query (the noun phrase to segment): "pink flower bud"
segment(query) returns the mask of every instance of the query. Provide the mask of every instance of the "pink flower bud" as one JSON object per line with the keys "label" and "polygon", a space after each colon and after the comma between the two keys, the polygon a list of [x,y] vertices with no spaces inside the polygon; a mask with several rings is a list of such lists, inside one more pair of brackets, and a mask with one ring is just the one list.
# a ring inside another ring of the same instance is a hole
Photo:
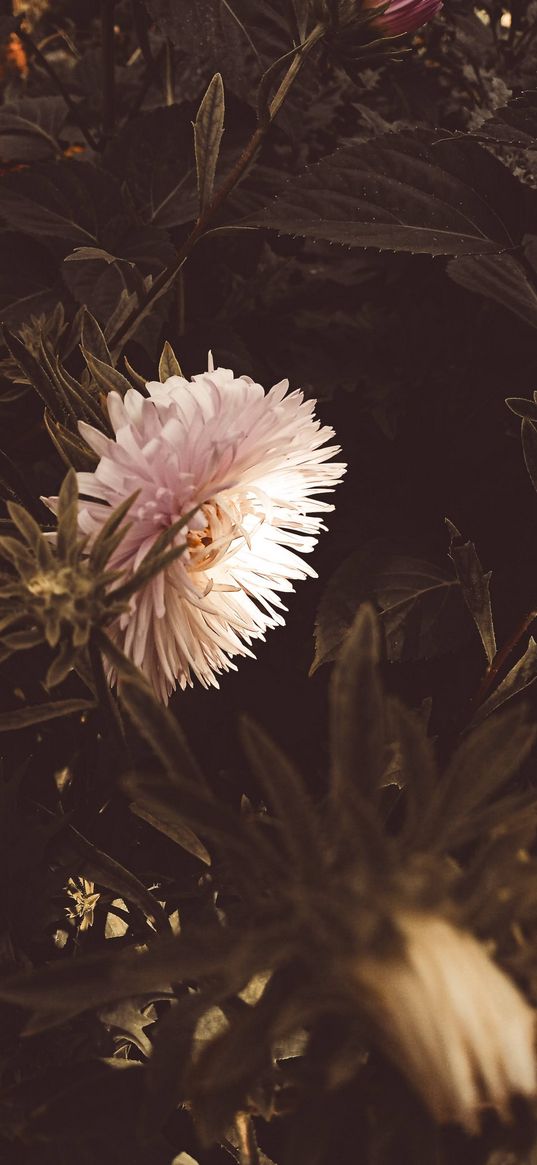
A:
{"label": "pink flower bud", "polygon": [[[371,20],[370,27],[382,35],[388,37],[393,37],[415,32],[420,27],[433,18],[442,7],[442,0],[390,0],[387,8]],[[363,6],[367,11],[381,6],[376,0],[364,0]]]}

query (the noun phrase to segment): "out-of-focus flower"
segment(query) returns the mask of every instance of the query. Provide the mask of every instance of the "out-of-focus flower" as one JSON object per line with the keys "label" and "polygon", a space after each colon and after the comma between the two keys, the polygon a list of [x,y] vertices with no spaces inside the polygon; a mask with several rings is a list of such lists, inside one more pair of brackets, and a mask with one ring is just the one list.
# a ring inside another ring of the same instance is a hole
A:
{"label": "out-of-focus flower", "polygon": [[412,33],[429,21],[437,14],[442,7],[442,0],[389,0],[388,4],[379,4],[377,0],[363,0],[363,9],[370,12],[379,6],[380,13],[370,19],[369,27],[384,36],[389,37],[394,37]]}
{"label": "out-of-focus flower", "polygon": [[319,516],[333,507],[317,496],[333,491],[346,467],[330,460],[340,447],[330,443],[335,433],[314,418],[314,401],[305,401],[300,391],[289,393],[287,380],[267,391],[247,376],[234,377],[232,370],[213,367],[189,381],[178,375],[147,385],[149,397],[132,388],[123,399],[114,391],[106,398],[115,441],[82,422],[79,431],[101,460],[95,472],[78,474],[80,493],[93,500],[80,502],[79,526],[91,545],[114,508],[135,491],[140,491],[129,513],[129,529],[108,564],[129,578],[148,554],[160,534],[193,510],[187,529],[177,534],[175,545],[183,544],[185,553],[132,597],[130,610],[114,621],[108,631],[127,655],[142,669],[164,702],[178,683],[184,688],[196,675],[204,686],[217,686],[216,674],[234,667],[231,656],[252,654],[248,646],[268,629],[284,622],[279,593],[293,591],[293,581],[316,573],[299,556],[312,550],[323,525]]}
{"label": "out-of-focus flower", "polygon": [[88,930],[93,924],[95,907],[100,897],[99,893],[95,891],[94,882],[82,877],[69,878],[65,888],[68,896],[72,899],[73,905],[65,908],[69,921],[75,925],[80,932]]}
{"label": "out-of-focus flower", "polygon": [[471,935],[436,914],[407,913],[396,919],[404,946],[401,954],[368,959],[357,965],[355,979],[365,1009],[369,1013],[381,1047],[414,1086],[438,1122],[457,1122],[470,1132],[478,1132],[482,1109],[494,1108],[504,1120],[509,1118],[511,1098],[515,1095],[534,1096],[537,1092],[535,1041],[535,1014],[506,974],[491,960],[484,946]]}

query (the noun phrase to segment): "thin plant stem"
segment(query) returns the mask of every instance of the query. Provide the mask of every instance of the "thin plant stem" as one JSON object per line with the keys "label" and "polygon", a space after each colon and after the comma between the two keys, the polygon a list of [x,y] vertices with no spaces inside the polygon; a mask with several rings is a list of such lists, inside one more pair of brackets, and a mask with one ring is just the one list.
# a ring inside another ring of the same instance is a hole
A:
{"label": "thin plant stem", "polygon": [[245,173],[256,154],[268,130],[278,113],[308,53],[325,33],[325,26],[320,22],[314,28],[305,41],[298,49],[294,58],[269,106],[268,115],[253,133],[234,166],[215,193],[211,201],[199,218],[180,249],[174,262],[160,273],[146,294],[110,340],[110,347],[119,353],[135,330],[141,317],[168,289],[199,239],[206,233],[216,214]]}
{"label": "thin plant stem", "polygon": [[110,137],[114,130],[115,122],[115,56],[114,33],[114,14],[115,0],[101,0],[101,30],[102,52],[102,125],[103,137],[105,141]]}
{"label": "thin plant stem", "polygon": [[20,25],[17,29],[17,36],[26,49],[33,55],[35,59],[47,74],[64,100],[72,118],[80,130],[85,140],[92,150],[99,151],[102,147],[85,123],[78,107],[71,97],[67,89],[42,51],[34,42],[31,37]]}
{"label": "thin plant stem", "polygon": [[99,705],[111,737],[120,753],[124,753],[126,748],[126,738],[120,711],[117,703],[113,696],[105,674],[101,649],[95,636],[90,639],[89,648],[89,654]]}
{"label": "thin plant stem", "polygon": [[171,42],[167,39],[165,47],[165,103],[167,107],[171,106],[175,103],[174,80],[174,67],[173,54]]}

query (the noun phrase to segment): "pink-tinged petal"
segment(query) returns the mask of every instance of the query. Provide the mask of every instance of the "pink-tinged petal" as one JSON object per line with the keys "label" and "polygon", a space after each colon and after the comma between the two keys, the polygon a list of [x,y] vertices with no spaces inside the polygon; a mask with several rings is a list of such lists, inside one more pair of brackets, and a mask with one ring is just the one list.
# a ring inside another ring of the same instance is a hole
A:
{"label": "pink-tinged petal", "polygon": [[[212,368],[189,381],[177,376],[147,385],[148,398],[132,388],[123,398],[110,392],[107,403],[115,440],[82,423],[80,433],[101,459],[94,473],[79,473],[79,526],[92,542],[116,505],[137,490],[125,536],[111,557],[110,567],[123,572],[122,579],[130,578],[153,547],[158,536],[183,515],[196,508],[187,529],[176,536],[176,546],[186,545],[184,553],[134,595],[129,611],[116,620],[108,632],[128,656],[143,670],[159,698],[165,702],[177,684],[183,689],[196,678],[204,687],[218,686],[217,675],[235,668],[234,657],[252,655],[251,644],[264,638],[267,631],[283,624],[285,607],[280,596],[293,591],[294,583],[316,573],[304,559],[314,548],[323,525],[320,516],[333,507],[318,496],[332,491],[345,473],[345,464],[332,460],[340,451],[330,426],[321,426],[315,415],[315,403],[296,390],[289,393],[286,379],[267,391],[249,377],[235,377],[230,369]],[[394,19],[406,14],[411,0],[395,0]],[[53,510],[57,499],[45,500]]]}

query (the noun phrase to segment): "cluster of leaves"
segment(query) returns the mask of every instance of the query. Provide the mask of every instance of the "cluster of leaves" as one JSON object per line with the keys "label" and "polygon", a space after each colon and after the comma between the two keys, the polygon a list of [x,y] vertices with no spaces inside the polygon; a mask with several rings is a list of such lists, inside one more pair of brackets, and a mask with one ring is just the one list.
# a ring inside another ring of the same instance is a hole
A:
{"label": "cluster of leaves", "polygon": [[[508,1127],[486,1120],[479,1138],[437,1128],[378,1046],[345,975],[350,959],[390,949],[397,910],[421,907],[449,913],[493,946],[497,959],[537,1006],[534,735],[537,647],[530,634],[537,603],[534,544],[537,449],[536,356],[537,240],[537,8],[533,2],[445,2],[443,14],[408,44],[374,45],[362,6],[304,0],[103,0],[99,12],[79,0],[37,1],[0,22],[0,256],[3,535],[0,650],[8,707],[2,715],[0,966],[3,1034],[0,1068],[0,1155],[11,1165],[72,1161],[162,1165],[224,1162],[320,1165],[530,1161],[536,1137],[530,1112]],[[320,398],[342,441],[351,470],[316,563],[322,582],[309,586],[285,629],[217,693],[187,692],[165,712],[105,630],[138,588],[180,552],[172,526],[128,582],[110,572],[109,559],[127,528],[129,503],[113,514],[89,553],[77,530],[76,470],[92,470],[96,459],[78,431],[82,420],[111,435],[105,398],[160,375],[200,372],[211,347],[218,362],[267,384],[285,376]],[[56,492],[66,470],[55,528],[39,498]],[[118,679],[118,697],[107,686],[104,666]]]}

